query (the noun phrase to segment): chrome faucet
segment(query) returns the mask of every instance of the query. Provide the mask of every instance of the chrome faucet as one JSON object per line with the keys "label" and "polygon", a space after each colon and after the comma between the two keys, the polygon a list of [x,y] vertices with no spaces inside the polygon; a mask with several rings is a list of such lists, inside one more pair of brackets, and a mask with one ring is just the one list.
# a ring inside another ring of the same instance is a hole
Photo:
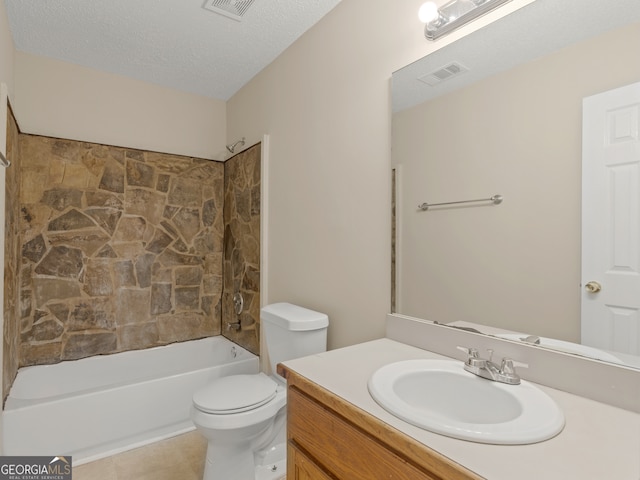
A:
{"label": "chrome faucet", "polygon": [[527,364],[520,363],[506,357],[502,359],[500,367],[492,361],[493,350],[488,348],[489,359],[484,359],[480,357],[477,349],[458,346],[456,347],[469,355],[464,365],[465,370],[478,376],[490,380],[512,385],[520,384],[521,379],[515,370],[515,365],[527,367]]}

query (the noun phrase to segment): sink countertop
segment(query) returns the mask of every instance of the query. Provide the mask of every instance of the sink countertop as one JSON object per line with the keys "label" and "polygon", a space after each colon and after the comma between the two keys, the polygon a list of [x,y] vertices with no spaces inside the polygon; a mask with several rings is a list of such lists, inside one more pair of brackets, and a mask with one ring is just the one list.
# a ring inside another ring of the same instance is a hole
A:
{"label": "sink countertop", "polygon": [[385,338],[285,362],[286,366],[382,421],[489,480],[594,480],[640,480],[640,414],[614,407],[541,385],[535,384],[556,401],[564,413],[566,422],[564,430],[554,438],[540,443],[528,445],[491,445],[470,442],[447,437],[421,429],[395,417],[377,404],[370,395],[367,388],[368,378],[379,368],[391,362],[414,359],[448,359],[440,355]]}

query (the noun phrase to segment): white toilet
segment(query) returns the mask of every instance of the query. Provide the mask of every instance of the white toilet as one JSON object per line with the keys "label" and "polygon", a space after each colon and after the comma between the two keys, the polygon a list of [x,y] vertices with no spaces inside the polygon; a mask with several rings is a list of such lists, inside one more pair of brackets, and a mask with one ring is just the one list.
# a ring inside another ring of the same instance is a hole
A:
{"label": "white toilet", "polygon": [[276,373],[276,365],[281,362],[325,351],[328,322],[327,315],[287,303],[278,303],[264,307],[261,311],[261,328],[272,374],[234,375],[217,379],[194,394],[191,417],[197,428],[208,440],[204,480],[273,480],[283,478],[286,473],[286,381]]}

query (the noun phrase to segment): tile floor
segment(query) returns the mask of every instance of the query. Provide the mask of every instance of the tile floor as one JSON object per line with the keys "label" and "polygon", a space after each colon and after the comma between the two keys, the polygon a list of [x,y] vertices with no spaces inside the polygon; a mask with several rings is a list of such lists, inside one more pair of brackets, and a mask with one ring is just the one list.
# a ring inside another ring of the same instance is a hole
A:
{"label": "tile floor", "polygon": [[202,480],[207,445],[205,440],[198,432],[194,431],[182,435],[79,466],[73,468],[73,480]]}

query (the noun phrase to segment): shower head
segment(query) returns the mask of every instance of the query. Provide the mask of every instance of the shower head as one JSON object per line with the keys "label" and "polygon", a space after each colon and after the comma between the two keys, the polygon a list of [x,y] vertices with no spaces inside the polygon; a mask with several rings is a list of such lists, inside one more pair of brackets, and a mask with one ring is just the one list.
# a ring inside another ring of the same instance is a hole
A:
{"label": "shower head", "polygon": [[246,145],[245,144],[245,137],[242,137],[242,139],[232,144],[226,146],[227,150],[231,153],[235,153],[235,149],[239,144],[242,146]]}

